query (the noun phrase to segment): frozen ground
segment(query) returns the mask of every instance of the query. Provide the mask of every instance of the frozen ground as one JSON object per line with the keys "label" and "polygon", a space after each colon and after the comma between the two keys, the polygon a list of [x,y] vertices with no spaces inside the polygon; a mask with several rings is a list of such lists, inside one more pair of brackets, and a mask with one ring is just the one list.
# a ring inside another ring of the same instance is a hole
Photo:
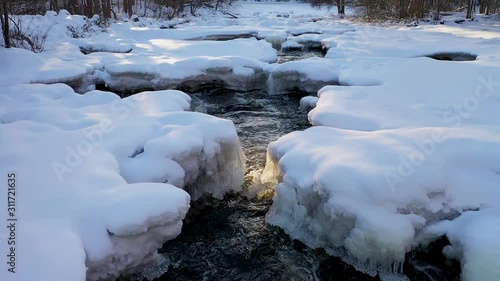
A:
{"label": "frozen ground", "polygon": [[[207,192],[220,199],[227,190],[240,190],[244,173],[240,144],[232,122],[187,111],[191,98],[180,91],[141,92],[146,89],[164,90],[173,88],[193,91],[209,85],[241,90],[264,89],[275,95],[295,91],[319,94],[317,99],[308,97],[302,104],[304,108],[316,107],[308,114],[313,128],[288,135],[269,145],[266,180],[277,183],[275,202],[267,220],[284,228],[287,233],[312,247],[323,247],[366,272],[399,278],[405,253],[445,234],[451,243],[442,253],[461,261],[464,281],[498,281],[499,241],[498,213],[500,170],[500,128],[498,118],[500,82],[500,33],[498,23],[478,17],[479,21],[459,24],[447,20],[444,25],[398,26],[373,26],[336,19],[328,9],[316,10],[303,3],[262,3],[238,2],[232,9],[238,20],[204,11],[202,16],[163,30],[170,23],[142,18],[137,22],[114,21],[107,29],[83,28],[89,20],[63,12],[23,18],[33,21],[32,30],[51,28],[44,53],[36,54],[18,49],[0,49],[0,117],[0,146],[0,170],[15,172],[18,178],[19,263],[32,270],[19,270],[15,280],[96,280],[102,277],[113,278],[155,259],[156,248],[178,235],[191,198],[182,188],[196,198]],[[326,47],[326,57],[277,64],[276,52],[284,41],[285,46]],[[467,53],[478,57],[473,61],[438,61],[424,57],[451,52]],[[109,92],[93,91],[96,84],[104,84],[113,91],[142,93],[123,99]],[[224,36],[249,37],[225,41],[199,40]],[[0,280],[10,278],[2,262]],[[7,209],[3,199],[0,208]],[[2,229],[2,240],[8,234]]]}

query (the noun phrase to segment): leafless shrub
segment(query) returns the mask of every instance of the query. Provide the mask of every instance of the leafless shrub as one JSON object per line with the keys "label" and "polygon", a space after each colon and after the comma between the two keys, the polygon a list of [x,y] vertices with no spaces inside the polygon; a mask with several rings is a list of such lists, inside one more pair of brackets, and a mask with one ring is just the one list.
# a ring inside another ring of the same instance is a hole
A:
{"label": "leafless shrub", "polygon": [[[53,26],[54,25],[41,26],[37,26],[33,24],[33,18],[27,23],[25,24],[22,18],[18,16],[12,16],[8,18],[12,23],[10,31],[10,37],[11,45],[14,47],[22,48],[30,50],[36,53],[42,52],[44,49],[46,40],[47,40],[49,33]],[[29,28],[34,27],[36,28]]]}
{"label": "leafless shrub", "polygon": [[88,37],[94,35],[97,31],[95,30],[102,28],[103,23],[101,22],[100,17],[97,15],[90,19],[85,19],[85,23],[83,25],[79,26],[75,26],[69,25],[67,27],[69,37],[70,36],[73,38],[83,38]]}

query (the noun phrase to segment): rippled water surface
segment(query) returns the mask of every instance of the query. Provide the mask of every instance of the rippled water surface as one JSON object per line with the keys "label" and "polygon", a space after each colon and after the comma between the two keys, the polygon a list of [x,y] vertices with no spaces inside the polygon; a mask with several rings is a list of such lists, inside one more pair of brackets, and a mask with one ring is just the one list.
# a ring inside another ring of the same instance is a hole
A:
{"label": "rippled water surface", "polygon": [[[265,224],[265,215],[272,202],[269,198],[265,200],[249,199],[240,194],[232,194],[222,201],[205,199],[193,203],[180,236],[166,243],[160,251],[169,261],[168,272],[157,278],[156,281],[179,280],[320,280],[321,270],[325,271],[325,265],[321,266],[321,260],[328,258],[325,254],[308,248],[298,241],[292,241],[281,229]],[[247,185],[251,184],[253,174],[257,174],[264,167],[267,144],[285,134],[295,130],[303,130],[309,126],[306,113],[299,111],[299,98],[292,96],[272,96],[260,91],[240,93],[223,89],[216,89],[193,94],[192,106],[193,110],[229,119],[235,123],[247,158]],[[353,276],[359,275],[351,269]],[[371,280],[369,279],[351,279],[355,280]]]}

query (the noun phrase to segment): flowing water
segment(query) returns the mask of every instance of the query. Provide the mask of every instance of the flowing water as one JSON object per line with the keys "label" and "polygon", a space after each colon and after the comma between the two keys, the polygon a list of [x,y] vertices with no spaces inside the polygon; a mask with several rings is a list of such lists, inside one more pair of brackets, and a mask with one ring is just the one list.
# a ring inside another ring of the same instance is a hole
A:
{"label": "flowing water", "polygon": [[[234,194],[221,201],[205,199],[193,203],[182,232],[176,239],[167,242],[159,252],[169,259],[170,265],[167,272],[155,280],[159,281],[176,280],[329,280],[320,276],[325,270],[321,260],[329,260],[328,256],[320,251],[315,251],[290,238],[279,228],[266,224],[265,215],[272,203],[272,199],[248,199],[242,194]],[[224,89],[216,89],[193,94],[192,110],[232,120],[235,124],[246,156],[247,172],[245,187],[249,187],[254,178],[265,165],[267,144],[285,134],[297,130],[302,130],[308,127],[307,114],[299,110],[299,98],[292,95],[286,96],[271,96],[261,91],[241,93]],[[360,277],[352,280],[374,280],[357,272],[353,269],[341,264],[338,268],[351,271],[347,275]]]}

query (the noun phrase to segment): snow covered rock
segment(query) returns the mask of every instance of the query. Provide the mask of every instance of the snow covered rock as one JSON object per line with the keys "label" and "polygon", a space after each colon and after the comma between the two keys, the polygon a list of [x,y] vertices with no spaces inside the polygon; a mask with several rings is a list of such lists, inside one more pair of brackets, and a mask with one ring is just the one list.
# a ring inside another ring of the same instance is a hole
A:
{"label": "snow covered rock", "polygon": [[289,40],[297,43],[301,45],[302,45],[305,50],[323,50],[323,40],[331,37],[333,35],[321,34],[305,34],[289,38]]}
{"label": "snow covered rock", "polygon": [[259,39],[263,39],[272,44],[273,48],[277,49],[275,50],[280,50],[281,48],[281,44],[287,40],[287,38],[288,34],[286,32],[282,31],[281,32],[277,31],[270,31],[264,32],[266,31],[262,31],[258,33],[257,38]]}
{"label": "snow covered rock", "polygon": [[272,66],[270,75],[267,84],[269,94],[286,94],[292,92],[296,92],[315,93],[324,86],[338,83],[338,68],[332,60],[320,58],[309,58],[304,60],[287,62],[282,64]]}
{"label": "snow covered rock", "polygon": [[307,111],[311,109],[315,108],[318,100],[318,98],[313,96],[306,96],[300,99],[300,109],[304,111]]}
{"label": "snow covered rock", "polygon": [[281,50],[284,51],[292,51],[296,50],[303,51],[304,49],[304,45],[302,45],[294,41],[285,41],[281,46]]}

